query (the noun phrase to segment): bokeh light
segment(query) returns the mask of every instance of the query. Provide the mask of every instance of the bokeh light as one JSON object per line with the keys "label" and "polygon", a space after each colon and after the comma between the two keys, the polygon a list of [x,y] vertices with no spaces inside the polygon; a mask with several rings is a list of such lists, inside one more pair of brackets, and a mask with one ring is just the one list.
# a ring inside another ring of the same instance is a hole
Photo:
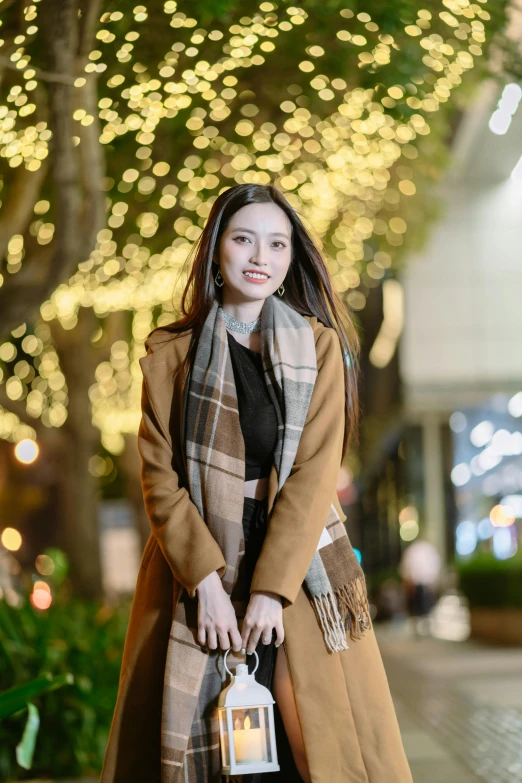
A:
{"label": "bokeh light", "polygon": [[457,525],[456,532],[456,550],[459,555],[466,556],[471,554],[476,549],[477,543],[477,529],[475,523],[469,520],[464,520]]}
{"label": "bokeh light", "polygon": [[502,527],[495,529],[493,537],[493,551],[496,558],[500,560],[508,559],[516,554],[518,550],[518,544],[516,536],[511,528]]}
{"label": "bokeh light", "polygon": [[47,610],[51,605],[53,599],[48,585],[42,582],[37,582],[30,596],[30,601],[34,607],[40,610]]}
{"label": "bokeh light", "polygon": [[419,519],[419,515],[418,510],[415,506],[406,506],[400,511],[399,516],[399,523],[402,525],[413,522],[418,523]]}
{"label": "bokeh light", "polygon": [[6,527],[3,531],[1,535],[1,542],[4,547],[8,550],[13,552],[19,550],[22,544],[22,537],[18,530],[14,528],[10,527]]}
{"label": "bokeh light", "polygon": [[[186,275],[183,265],[199,236],[216,197],[234,183],[274,183],[301,214],[324,251],[335,288],[355,312],[363,310],[372,288],[383,284],[389,304],[386,324],[371,359],[380,368],[390,361],[401,329],[400,286],[390,278],[411,227],[409,202],[419,197],[419,163],[424,144],[438,134],[437,116],[483,53],[490,16],[486,6],[445,0],[438,15],[424,9],[385,32],[380,17],[345,9],[330,14],[328,33],[324,36],[307,8],[263,2],[248,15],[244,8],[236,18],[217,14],[207,23],[170,0],[161,9],[164,25],[144,7],[100,13],[83,73],[74,77],[73,146],[96,151],[107,167],[95,192],[102,191],[106,216],[77,267],[40,306],[41,320],[32,326],[21,324],[0,347],[0,375],[7,397],[48,428],[62,428],[68,416],[69,388],[48,323],[57,319],[65,330],[76,329],[80,308],[91,308],[101,325],[93,345],[101,345],[109,335],[102,321],[115,312],[131,312],[131,336],[115,336],[109,358],[100,359],[89,394],[93,424],[100,430],[103,448],[115,456],[124,452],[126,434],[136,433],[139,424],[143,341],[152,327],[173,321]],[[39,72],[32,67],[33,49],[40,41],[38,5],[31,5],[24,18],[26,40],[13,55],[5,104],[0,109],[0,155],[6,160],[5,193],[21,169],[34,182],[42,180],[53,137],[52,125],[40,107]],[[0,275],[0,286],[10,285],[30,259],[35,245],[50,253],[56,247],[58,217],[47,187],[37,188],[28,231],[14,230],[7,242],[6,275]],[[13,412],[0,409],[0,437],[15,442],[37,438],[34,429]],[[284,60],[286,80],[268,96],[258,89],[269,69],[279,69]],[[516,85],[506,86],[498,110],[513,113],[517,97]],[[153,24],[161,33],[153,53],[144,44]],[[183,154],[170,156],[173,127]],[[90,465],[93,475],[106,475],[98,462]],[[407,51],[407,69],[400,65]]]}
{"label": "bokeh light", "polygon": [[515,515],[513,510],[510,506],[498,504],[491,509],[490,516],[490,520],[494,527],[508,527],[514,523],[515,519]]}
{"label": "bokeh light", "polygon": [[37,556],[35,563],[36,570],[41,574],[45,576],[49,576],[53,574],[55,567],[54,561],[48,555],[42,554]]}
{"label": "bokeh light", "polygon": [[399,531],[400,536],[403,541],[409,542],[414,540],[418,536],[419,532],[419,526],[418,522],[414,519],[406,519],[401,525]]}
{"label": "bokeh light", "polygon": [[15,455],[18,461],[24,464],[31,464],[37,459],[39,451],[38,444],[33,440],[29,439],[25,439],[16,444],[15,450]]}

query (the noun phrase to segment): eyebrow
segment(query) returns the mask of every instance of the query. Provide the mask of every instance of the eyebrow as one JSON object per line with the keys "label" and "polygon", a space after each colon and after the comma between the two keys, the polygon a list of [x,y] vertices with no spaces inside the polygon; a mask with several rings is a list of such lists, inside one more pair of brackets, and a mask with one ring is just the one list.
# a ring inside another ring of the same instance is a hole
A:
{"label": "eyebrow", "polygon": [[[241,231],[255,235],[256,232],[246,228],[241,227],[237,227],[230,230],[233,231]],[[289,239],[288,235],[286,233],[280,232],[273,232],[268,235],[273,236],[282,236],[288,239]]]}

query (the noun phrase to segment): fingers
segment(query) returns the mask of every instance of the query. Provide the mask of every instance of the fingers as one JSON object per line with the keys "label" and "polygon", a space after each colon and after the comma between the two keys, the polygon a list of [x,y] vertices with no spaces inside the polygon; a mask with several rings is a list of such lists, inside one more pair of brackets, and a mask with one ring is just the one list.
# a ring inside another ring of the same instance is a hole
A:
{"label": "fingers", "polygon": [[207,631],[208,639],[208,645],[209,649],[215,650],[217,647],[217,635],[215,630],[214,627],[210,627]]}
{"label": "fingers", "polygon": [[271,643],[273,638],[274,629],[276,633],[275,644],[278,648],[284,639],[284,630],[282,622],[277,622],[272,625],[259,625],[246,621],[243,626],[242,633],[242,647],[249,652],[254,652],[261,638],[263,644],[267,645]]}
{"label": "fingers", "polygon": [[279,622],[275,624],[276,637],[275,642],[275,647],[279,647],[282,643],[284,639],[284,632],[283,623]]}
{"label": "fingers", "polygon": [[227,630],[218,630],[219,643],[221,650],[225,650],[229,649],[231,645],[230,646],[229,631]]}
{"label": "fingers", "polygon": [[241,636],[237,626],[227,629],[216,626],[200,626],[198,630],[197,637],[198,642],[203,646],[208,646],[209,649],[216,650],[218,647],[222,650],[228,650],[231,646],[235,652],[239,652],[242,646]]}
{"label": "fingers", "polygon": [[235,652],[239,652],[242,648],[242,642],[241,635],[237,627],[229,632],[231,640],[233,649]]}
{"label": "fingers", "polygon": [[200,626],[197,635],[197,639],[200,644],[214,650],[218,648],[226,650],[232,647],[235,652],[245,649],[249,653],[254,652],[261,639],[263,644],[267,645],[272,642],[274,629],[276,633],[275,646],[279,647],[284,639],[284,631],[282,623],[276,623],[272,625],[261,625],[254,623],[244,622],[241,634],[236,626],[227,630],[209,626]]}
{"label": "fingers", "polygon": [[235,638],[236,650],[240,649],[241,641],[237,626],[237,622],[233,607],[228,596],[223,591],[222,595],[213,595],[211,601],[204,593],[198,603],[198,622],[197,641],[202,646],[207,646],[211,650],[227,650],[231,648],[230,639]]}
{"label": "fingers", "polygon": [[[276,635],[275,644],[277,648],[283,641],[284,634],[281,603],[277,601],[277,611],[269,611],[273,606],[273,599],[265,596],[259,597],[255,596],[248,608],[246,616],[238,620],[228,597],[229,606],[222,607],[208,606],[203,602],[199,604],[198,613],[198,624],[197,641],[202,646],[207,646],[211,650],[228,650],[232,648],[236,653],[243,649],[248,653],[253,653],[260,642],[265,645],[271,645],[275,629]],[[269,602],[268,611],[265,604]]]}
{"label": "fingers", "polygon": [[261,638],[263,644],[268,645],[272,642],[273,631],[274,625],[261,625],[257,623],[244,622],[242,634],[242,648],[246,649],[250,653],[254,652]]}
{"label": "fingers", "polygon": [[198,642],[201,646],[205,646],[206,644],[207,631],[206,627],[202,625],[198,625],[197,640]]}
{"label": "fingers", "polygon": [[[259,641],[263,628],[257,624],[251,624],[248,622],[244,622],[243,631],[242,635],[243,643],[242,647],[249,653],[254,652]],[[265,631],[264,631],[265,635],[272,635]]]}

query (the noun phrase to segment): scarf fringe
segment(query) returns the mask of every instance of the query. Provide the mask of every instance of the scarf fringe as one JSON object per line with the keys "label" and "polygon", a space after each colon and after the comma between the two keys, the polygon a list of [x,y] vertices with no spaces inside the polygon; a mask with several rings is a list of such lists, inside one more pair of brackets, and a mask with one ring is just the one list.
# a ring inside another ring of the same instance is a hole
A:
{"label": "scarf fringe", "polygon": [[312,603],[329,652],[338,652],[349,648],[346,638],[347,622],[349,627],[350,636],[353,641],[362,638],[363,632],[371,627],[371,620],[367,595],[365,587],[360,578],[356,578],[349,583],[343,585],[332,593],[318,596],[312,595]]}

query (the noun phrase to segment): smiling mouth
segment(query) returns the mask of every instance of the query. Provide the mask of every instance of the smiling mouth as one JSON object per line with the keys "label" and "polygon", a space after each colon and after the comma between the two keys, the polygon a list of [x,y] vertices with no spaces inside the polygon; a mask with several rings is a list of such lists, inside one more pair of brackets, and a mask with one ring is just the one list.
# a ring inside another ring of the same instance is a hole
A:
{"label": "smiling mouth", "polygon": [[256,273],[248,271],[242,273],[247,277],[254,280],[264,281],[269,279],[269,276],[263,273]]}

